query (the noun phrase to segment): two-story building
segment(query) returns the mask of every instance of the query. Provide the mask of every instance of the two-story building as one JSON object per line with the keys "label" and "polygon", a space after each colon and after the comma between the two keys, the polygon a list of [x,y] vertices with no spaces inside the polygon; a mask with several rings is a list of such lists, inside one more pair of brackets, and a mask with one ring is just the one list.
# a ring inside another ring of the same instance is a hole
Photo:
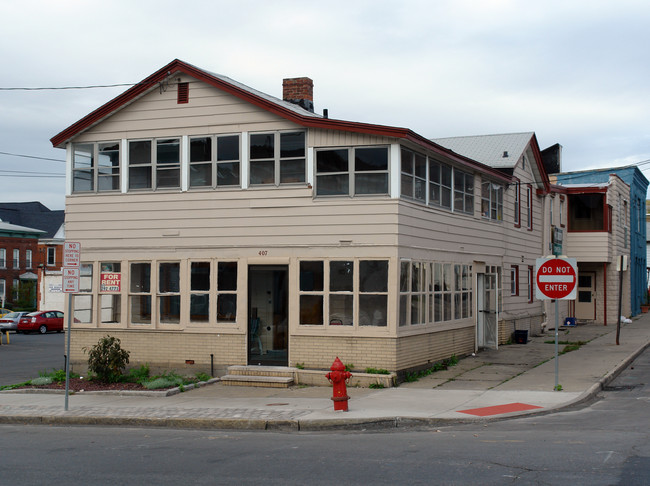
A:
{"label": "two-story building", "polygon": [[[640,314],[640,306],[646,302],[647,294],[646,228],[645,221],[645,199],[649,182],[636,165],[621,167],[554,174],[552,178],[566,191],[569,205],[569,217],[567,239],[568,251],[574,252],[582,262],[591,262],[603,268],[581,271],[575,315],[579,319],[593,319],[599,322],[614,323],[618,317],[612,303],[606,312],[602,306],[618,293],[617,258],[625,257],[624,295],[623,316]],[[587,300],[588,296],[600,293],[601,308],[595,299]],[[610,298],[604,297],[602,293],[609,291]],[[596,281],[602,282],[599,288]]]}
{"label": "two-story building", "polygon": [[34,257],[37,253],[38,239],[44,232],[40,230],[12,224],[0,220],[0,307],[8,307],[12,309],[21,308],[31,309],[36,307],[37,274],[35,272]]}
{"label": "two-story building", "polygon": [[0,220],[21,226],[41,230],[37,246],[32,255],[30,273],[31,278],[36,280],[36,307],[41,310],[54,309],[63,309],[64,299],[61,283],[61,272],[63,243],[65,239],[64,232],[64,210],[51,210],[39,202],[33,202],[10,202],[0,203]]}
{"label": "two-story building", "polygon": [[175,60],[52,138],[53,146],[67,150],[66,236],[82,245],[81,292],[73,298],[72,365],[86,366],[82,349],[107,334],[117,336],[131,353],[131,364],[147,363],[153,367],[206,369],[212,362],[219,373],[232,364],[300,365],[309,368],[328,368],[335,356],[358,369],[373,367],[399,372],[424,367],[452,355],[463,356],[481,347],[497,346],[502,333],[521,326],[531,329],[541,326],[544,306],[533,298],[532,271],[541,241],[542,200],[549,187],[532,133],[509,169],[491,167],[404,128],[332,119],[313,111],[313,82],[308,78],[284,79],[283,99],[274,98],[221,75]]}

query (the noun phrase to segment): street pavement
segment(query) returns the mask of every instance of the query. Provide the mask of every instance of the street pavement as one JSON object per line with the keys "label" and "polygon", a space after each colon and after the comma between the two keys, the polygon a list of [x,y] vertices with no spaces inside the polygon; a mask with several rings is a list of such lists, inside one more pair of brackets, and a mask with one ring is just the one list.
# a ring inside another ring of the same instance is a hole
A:
{"label": "street pavement", "polygon": [[65,410],[65,396],[59,392],[9,390],[0,392],[0,423],[70,425],[164,426],[168,427],[292,431],[345,430],[365,430],[416,427],[425,428],[461,423],[500,420],[532,414],[551,413],[589,401],[650,345],[650,314],[642,314],[620,328],[620,345],[616,345],[616,326],[585,324],[559,328],[559,341],[584,342],[578,349],[559,356],[558,382],[561,391],[555,391],[554,329],[542,335],[530,337],[528,343],[504,345],[497,350],[484,350],[460,360],[457,365],[397,387],[384,389],[348,388],[349,408],[347,412],[333,410],[331,387],[297,386],[286,389],[225,386],[216,379],[181,393],[157,392],[79,392],[68,397],[68,410]]}

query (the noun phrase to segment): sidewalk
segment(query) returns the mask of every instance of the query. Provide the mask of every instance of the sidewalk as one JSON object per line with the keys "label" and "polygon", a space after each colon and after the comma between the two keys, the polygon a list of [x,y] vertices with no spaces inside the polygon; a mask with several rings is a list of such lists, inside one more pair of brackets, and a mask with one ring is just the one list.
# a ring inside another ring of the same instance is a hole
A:
{"label": "sidewalk", "polygon": [[438,426],[448,424],[492,420],[537,413],[548,413],[589,400],[650,344],[650,314],[643,314],[631,323],[621,325],[620,346],[615,345],[616,326],[584,325],[559,330],[559,341],[586,342],[578,350],[559,356],[559,382],[563,391],[554,391],[555,379],[554,345],[544,342],[554,340],[553,329],[540,337],[532,337],[529,343],[505,346],[462,359],[457,365],[414,382],[387,389],[348,388],[349,412],[334,412],[330,387],[295,387],[288,389],[249,388],[224,386],[217,382],[167,397],[165,392],[97,393],[79,393],[69,396],[68,412],[64,410],[64,396],[60,393],[0,391],[0,423],[79,425],[163,426],[167,427],[295,431]]}

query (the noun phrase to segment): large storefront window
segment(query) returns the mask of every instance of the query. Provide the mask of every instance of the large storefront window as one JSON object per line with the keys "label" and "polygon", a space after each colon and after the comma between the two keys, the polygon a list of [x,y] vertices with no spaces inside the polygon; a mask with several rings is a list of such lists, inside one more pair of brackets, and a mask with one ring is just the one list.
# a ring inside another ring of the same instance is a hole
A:
{"label": "large storefront window", "polygon": [[399,325],[402,326],[441,322],[468,318],[472,316],[472,265],[432,262],[413,262],[404,260],[400,264],[400,296]]}
{"label": "large storefront window", "polygon": [[350,260],[335,260],[331,261],[300,261],[300,325],[322,325],[326,322],[329,326],[353,326],[358,318],[358,326],[387,326],[388,302],[388,260],[361,260],[357,262]]}
{"label": "large storefront window", "polygon": [[130,268],[129,308],[130,306],[131,322],[134,324],[151,324],[151,263],[131,263]]}

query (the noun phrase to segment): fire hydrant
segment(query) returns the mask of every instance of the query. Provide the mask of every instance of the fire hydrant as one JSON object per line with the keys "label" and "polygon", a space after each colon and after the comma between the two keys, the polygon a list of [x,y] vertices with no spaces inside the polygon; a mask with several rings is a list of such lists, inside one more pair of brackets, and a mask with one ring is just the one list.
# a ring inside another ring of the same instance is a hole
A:
{"label": "fire hydrant", "polygon": [[331,371],[326,374],[326,378],[333,384],[333,395],[331,399],[334,403],[334,411],[348,411],[348,401],[350,397],[347,395],[346,382],[353,375],[348,371],[346,371],[344,365],[337,356],[330,369]]}

